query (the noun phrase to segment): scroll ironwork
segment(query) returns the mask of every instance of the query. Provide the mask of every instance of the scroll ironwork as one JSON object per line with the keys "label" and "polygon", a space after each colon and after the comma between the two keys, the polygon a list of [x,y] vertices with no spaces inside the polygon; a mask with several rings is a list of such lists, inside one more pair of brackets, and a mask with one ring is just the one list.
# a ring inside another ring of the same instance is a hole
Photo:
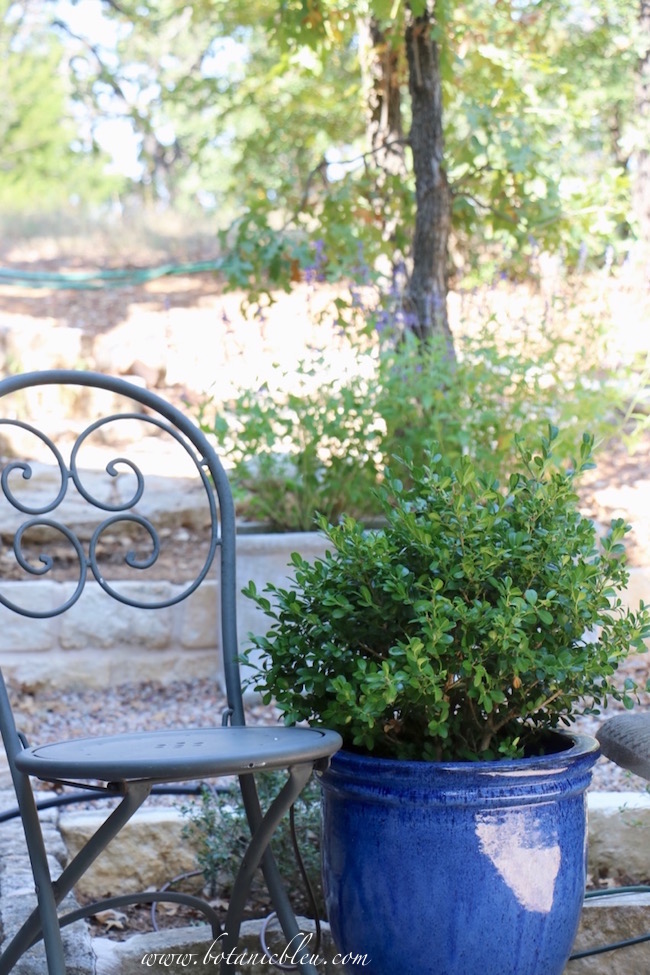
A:
{"label": "scroll ironwork", "polygon": [[[34,618],[52,617],[65,612],[79,599],[89,578],[93,578],[107,594],[122,603],[136,608],[159,609],[174,605],[194,592],[209,572],[220,540],[217,499],[207,465],[184,435],[169,422],[148,414],[126,412],[113,414],[91,423],[78,435],[71,448],[69,464],[52,440],[33,425],[17,419],[0,419],[0,426],[13,427],[36,438],[50,453],[60,482],[54,489],[52,498],[37,503],[21,495],[19,478],[26,482],[37,476],[35,462],[13,459],[6,463],[0,474],[0,486],[5,499],[17,513],[28,516],[13,533],[12,547],[17,566],[30,577],[45,577],[55,568],[55,559],[46,549],[57,535],[61,538],[71,559],[79,565],[73,592],[53,608],[19,606],[0,590],[0,603],[17,613]],[[129,539],[135,529],[140,539],[145,539],[146,554],[131,547],[126,552],[122,561],[128,569],[146,571],[156,565],[162,550],[159,530],[146,512],[137,510],[147,496],[147,483],[142,469],[135,461],[121,454],[109,460],[103,469],[110,480],[126,473],[134,480],[126,498],[100,496],[87,484],[87,472],[80,463],[82,449],[94,434],[102,435],[106,426],[122,420],[138,421],[151,425],[173,439],[189,456],[202,484],[209,516],[209,526],[205,546],[205,557],[198,570],[189,581],[185,580],[166,597],[147,600],[134,595],[107,578],[101,566],[100,548],[107,537],[122,533]],[[52,516],[73,491],[99,516],[89,541],[84,543],[75,527]],[[28,534],[37,537],[48,531],[48,542],[37,557],[28,554]]]}

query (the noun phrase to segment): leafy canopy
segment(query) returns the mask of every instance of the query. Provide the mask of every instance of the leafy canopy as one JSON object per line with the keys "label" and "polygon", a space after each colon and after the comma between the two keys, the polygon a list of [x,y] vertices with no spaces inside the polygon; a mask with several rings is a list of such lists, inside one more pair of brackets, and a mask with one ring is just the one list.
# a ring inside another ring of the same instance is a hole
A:
{"label": "leafy canopy", "polygon": [[8,0],[0,0],[0,87],[3,93],[0,108],[0,205],[7,211],[39,211],[72,200],[90,202],[108,195],[120,184],[104,173],[107,159],[85,151],[72,115],[65,75],[61,68],[64,56],[63,46],[46,26],[44,16],[31,17],[32,8],[24,9]]}
{"label": "leafy canopy", "polygon": [[[390,80],[400,95],[404,133],[411,123],[404,50],[405,4],[399,0],[346,0],[339,2],[201,0],[189,6],[176,0],[105,5],[106,16],[120,27],[115,52],[78,51],[70,64],[77,101],[98,118],[110,112],[127,119],[140,143],[142,192],[178,204],[212,207],[224,232],[227,277],[237,288],[264,280],[287,288],[304,270],[309,241],[322,240],[328,260],[325,272],[331,279],[356,273],[361,249],[367,266],[374,267],[408,251],[413,217],[413,181],[407,144],[403,146],[405,169],[399,176],[384,173],[368,142],[369,80],[362,69],[361,25],[373,21],[385,38],[374,56],[379,63],[388,47],[396,51],[397,74]],[[453,264],[466,274],[487,277],[499,269],[525,272],[539,249],[561,250],[569,264],[586,252],[601,258],[607,248],[621,246],[631,223],[627,149],[634,126],[633,96],[637,61],[636,10],[624,0],[603,0],[587,6],[564,0],[524,0],[516,4],[439,0],[432,4],[444,92],[445,160],[453,193]],[[409,5],[414,17],[425,10],[424,0]]]}

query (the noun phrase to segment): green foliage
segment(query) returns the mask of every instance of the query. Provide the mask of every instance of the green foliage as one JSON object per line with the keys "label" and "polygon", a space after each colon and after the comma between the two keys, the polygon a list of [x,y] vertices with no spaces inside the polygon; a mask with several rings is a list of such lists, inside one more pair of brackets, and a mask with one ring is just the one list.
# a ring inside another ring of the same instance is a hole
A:
{"label": "green foliage", "polygon": [[[600,439],[614,433],[621,388],[605,374],[596,357],[577,361],[576,342],[570,335],[554,334],[551,328],[536,340],[510,342],[496,337],[494,328],[489,326],[474,335],[457,341],[457,363],[452,367],[440,342],[421,348],[407,338],[358,355],[358,370],[345,378],[327,378],[322,358],[302,366],[297,386],[287,392],[288,377],[279,377],[277,383],[243,391],[224,411],[203,408],[202,428],[215,435],[233,469],[232,478],[243,516],[278,530],[311,530],[318,514],[333,522],[346,514],[368,522],[381,512],[374,490],[381,482],[385,465],[406,451],[420,463],[434,441],[451,462],[467,455],[498,478],[518,464],[515,437],[537,438],[551,421],[563,431],[555,451],[565,457],[584,429],[591,429]],[[598,336],[583,332],[579,340],[595,348]]]}
{"label": "green foliage", "polygon": [[[413,179],[407,150],[406,173],[394,178],[380,169],[365,139],[369,104],[359,64],[359,23],[372,18],[385,30],[387,42],[403,51],[405,16],[421,14],[427,5],[379,0],[309,3],[260,0],[247,4],[207,0],[184,6],[171,0],[106,6],[106,13],[120,28],[117,56],[80,50],[71,61],[78,102],[102,115],[107,109],[128,119],[141,140],[147,192],[176,202],[210,198],[223,228],[233,227],[227,238],[229,283],[262,291],[271,283],[287,285],[301,265],[285,260],[289,249],[320,238],[330,254],[329,277],[355,275],[360,244],[371,269],[408,252],[413,220]],[[433,29],[440,51],[444,95],[445,161],[453,194],[454,266],[483,280],[497,269],[527,274],[537,248],[560,251],[570,266],[585,252],[600,261],[609,246],[622,246],[631,223],[627,162],[634,121],[633,97],[637,59],[637,9],[625,0],[603,0],[586,8],[558,0],[524,0],[516,4],[436,1]],[[393,79],[400,92],[405,132],[410,119],[406,73]]]}
{"label": "green foliage", "polygon": [[319,378],[318,363],[302,369],[297,392],[273,392],[267,387],[243,392],[230,407],[229,420],[218,412],[216,420],[204,422],[204,428],[218,435],[222,445],[228,445],[227,455],[234,464],[233,485],[242,502],[247,517],[270,525],[277,530],[313,530],[318,513],[335,521],[345,512],[364,517],[373,513],[375,502],[371,493],[377,479],[376,455],[381,439],[369,382],[358,374],[345,382]]}
{"label": "green foliage", "polygon": [[558,457],[566,457],[585,429],[591,429],[599,441],[612,435],[617,427],[621,393],[614,374],[608,374],[596,357],[577,358],[578,341],[597,348],[598,332],[586,325],[579,339],[563,328],[548,328],[543,335],[508,339],[499,334],[492,321],[474,334],[457,339],[457,361],[452,368],[441,342],[419,351],[408,339],[396,349],[390,346],[381,356],[375,406],[386,430],[380,447],[386,464],[395,455],[409,450],[416,461],[422,461],[432,442],[436,442],[447,459],[454,462],[466,455],[499,478],[518,465],[520,457],[516,444],[517,437],[535,441],[551,422],[561,431],[555,450]]}
{"label": "green foliage", "polygon": [[[181,810],[187,820],[183,831],[184,835],[195,847],[198,867],[203,873],[210,897],[228,897],[243,855],[250,840],[250,832],[240,792],[220,793],[204,788],[200,800]],[[318,839],[320,834],[320,797],[317,782],[312,778],[294,805],[296,839],[309,881],[313,883],[317,907],[323,909],[320,885],[320,856]],[[308,900],[305,884],[297,863],[288,819],[284,819],[273,836],[272,848],[282,875],[294,895],[294,905],[307,913],[312,906]],[[255,776],[262,808],[267,808],[284,783],[282,772],[267,772]],[[254,882],[253,895],[256,901],[268,897],[265,886]]]}
{"label": "green foliage", "polygon": [[603,0],[586,10],[562,0],[548,0],[543,6],[533,0],[515,6],[472,2],[456,5],[443,42],[446,51],[445,114],[449,171],[454,193],[454,223],[459,245],[475,273],[484,265],[483,280],[493,267],[485,258],[491,253],[499,266],[516,273],[530,272],[531,243],[550,251],[561,251],[568,266],[574,266],[582,253],[601,262],[608,246],[624,248],[630,220],[630,189],[627,169],[631,131],[635,125],[633,99],[637,61],[635,49],[639,15],[635,5],[616,0]]}
{"label": "green foliage", "polygon": [[[275,0],[263,0],[237,5],[217,0],[180,6],[173,0],[159,0],[147,4],[114,6],[105,13],[121,28],[116,58],[105,54],[100,65],[82,53],[72,66],[79,99],[103,114],[107,99],[106,83],[110,78],[112,110],[127,119],[140,138],[146,192],[182,205],[199,200],[220,216],[222,228],[235,228],[252,213],[262,236],[256,269],[261,276],[267,269],[265,248],[269,225],[282,237],[288,223],[295,234],[319,197],[324,174],[318,170],[326,153],[344,131],[347,145],[364,130],[355,78],[356,60],[350,38],[331,49],[325,60],[307,46],[287,46],[279,29],[281,18]],[[235,253],[240,239],[235,233],[230,245]]]}
{"label": "green foliage", "polygon": [[0,0],[0,87],[3,94],[0,106],[0,205],[5,211],[45,210],[60,205],[65,197],[91,202],[106,197],[119,185],[117,181],[103,175],[104,160],[82,151],[67,100],[67,90],[61,68],[64,53],[61,44],[45,31],[44,25],[8,0]]}
{"label": "green foliage", "polygon": [[551,450],[557,433],[553,429],[534,454],[520,442],[519,451],[525,473],[513,473],[502,488],[464,457],[453,467],[433,453],[423,467],[404,462],[390,473],[381,495],[386,528],[370,532],[349,517],[336,526],[321,524],[332,546],[323,558],[310,563],[294,553],[295,581],[286,589],[270,585],[260,595],[251,582],[245,592],[273,621],[267,635],[253,637],[253,659],[260,659],[254,684],[267,700],[275,699],[289,724],[307,719],[340,731],[346,747],[404,759],[455,760],[521,756],[542,732],[568,724],[579,713],[598,713],[610,695],[629,704],[633,686],[618,687],[612,679],[621,660],[632,650],[644,651],[643,639],[650,637],[650,610],[642,605],[636,614],[623,606],[620,594],[627,581],[623,541],[628,526],[616,519],[598,547],[593,523],[579,514],[575,477],[591,466],[591,439],[584,435],[575,469],[559,471]]}

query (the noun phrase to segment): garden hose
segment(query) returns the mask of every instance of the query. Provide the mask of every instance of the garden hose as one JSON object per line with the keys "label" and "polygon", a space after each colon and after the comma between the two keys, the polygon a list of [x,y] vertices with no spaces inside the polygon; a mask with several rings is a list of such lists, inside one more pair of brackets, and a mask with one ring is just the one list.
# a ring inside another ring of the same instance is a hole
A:
{"label": "garden hose", "polygon": [[[629,947],[650,941],[650,932],[636,937],[580,951],[572,954],[568,961],[572,961]],[[643,893],[650,893],[650,886],[642,885],[632,885],[630,886],[608,888],[603,890],[590,890],[585,895],[585,900],[622,894]]]}
{"label": "garden hose", "polygon": [[[299,846],[295,820],[295,807],[291,806],[289,811],[290,825],[290,834],[297,865],[302,878],[315,925],[315,933],[316,937],[314,949],[314,954],[318,954],[321,944],[322,932],[317,904],[312,883],[307,872]],[[286,963],[276,960],[273,952],[268,946],[267,935],[269,926],[276,917],[277,913],[273,912],[265,918],[260,933],[260,942],[263,952],[269,959],[272,966],[281,971],[290,971],[297,970],[299,965],[295,963]]]}
{"label": "garden hose", "polygon": [[139,285],[164,276],[197,273],[220,270],[221,260],[212,260],[179,264],[168,263],[154,267],[138,268],[110,269],[94,271],[62,272],[33,271],[13,268],[0,268],[0,284],[26,287],[34,289],[45,288],[60,290],[94,290]]}

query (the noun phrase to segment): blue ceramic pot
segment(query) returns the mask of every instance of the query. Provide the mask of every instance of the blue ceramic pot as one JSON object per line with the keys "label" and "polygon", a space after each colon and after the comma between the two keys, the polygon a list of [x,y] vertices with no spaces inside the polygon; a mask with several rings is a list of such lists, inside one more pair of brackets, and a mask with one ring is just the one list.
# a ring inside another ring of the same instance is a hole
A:
{"label": "blue ceramic pot", "polygon": [[598,753],[598,742],[586,736],[557,736],[559,752],[541,757],[474,763],[434,763],[379,759],[343,751],[334,756],[330,769],[322,774],[324,889],[334,941],[342,954],[360,957],[346,969],[371,975],[562,975],[577,930],[586,880],[586,791]]}

